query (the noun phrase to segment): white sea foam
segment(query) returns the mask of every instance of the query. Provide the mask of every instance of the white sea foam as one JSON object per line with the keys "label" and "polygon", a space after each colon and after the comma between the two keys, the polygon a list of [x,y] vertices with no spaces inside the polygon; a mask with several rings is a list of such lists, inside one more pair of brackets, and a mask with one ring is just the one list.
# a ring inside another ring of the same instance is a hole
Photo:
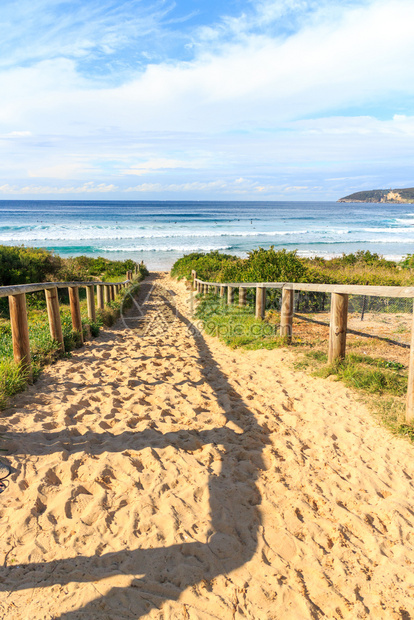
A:
{"label": "white sea foam", "polygon": [[388,243],[399,244],[401,243],[414,244],[414,239],[413,237],[409,238],[401,238],[401,237],[397,239],[393,238],[381,237],[383,238],[379,238],[370,240],[371,243],[387,244]]}
{"label": "white sea foam", "polygon": [[[155,231],[151,229],[141,229],[131,230],[131,228],[77,227],[39,227],[27,229],[12,230],[6,232],[0,226],[0,243],[18,242],[23,243],[73,241],[77,242],[82,241],[95,242],[113,240],[113,241],[147,239],[173,239],[214,238],[229,237],[233,238],[278,237],[300,236],[304,235],[321,236],[329,235],[334,236],[347,235],[355,231],[345,229],[330,229],[313,231],[308,229],[290,230],[276,230],[230,231],[209,229],[194,231],[179,229],[175,230]],[[383,229],[372,229],[373,232],[379,232]]]}
{"label": "white sea foam", "polygon": [[228,250],[233,247],[230,245],[195,245],[191,246],[187,245],[184,249],[182,246],[174,246],[158,245],[156,246],[139,246],[117,247],[110,246],[106,247],[97,247],[95,251],[100,252],[122,253],[129,252],[181,252],[185,251],[185,253],[196,252],[208,252],[218,250]]}
{"label": "white sea foam", "polygon": [[[367,228],[363,228],[362,231],[367,232],[382,233],[403,234],[407,233],[409,234],[413,232],[413,227],[381,227],[383,228],[377,227],[369,227]],[[414,225],[414,220],[413,223]]]}

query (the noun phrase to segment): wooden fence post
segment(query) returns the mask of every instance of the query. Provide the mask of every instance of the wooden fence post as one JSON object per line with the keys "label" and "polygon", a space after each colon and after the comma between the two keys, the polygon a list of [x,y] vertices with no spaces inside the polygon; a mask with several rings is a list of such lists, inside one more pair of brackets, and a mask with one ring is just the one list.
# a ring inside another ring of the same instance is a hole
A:
{"label": "wooden fence post", "polygon": [[79,333],[82,344],[84,342],[83,335],[81,315],[79,297],[79,289],[76,285],[75,287],[68,287],[70,304],[71,315],[72,321],[72,326],[73,330]]}
{"label": "wooden fence post", "polygon": [[342,359],[345,357],[347,325],[348,305],[348,294],[331,293],[331,308],[330,325],[329,338],[328,363],[331,363],[338,359]]}
{"label": "wooden fence post", "polygon": [[256,288],[256,313],[255,315],[257,319],[264,319],[265,315],[266,297],[266,288],[258,285]]}
{"label": "wooden fence post", "polygon": [[246,306],[247,302],[247,289],[242,287],[241,287],[239,289],[239,306],[241,307]]}
{"label": "wooden fence post", "polygon": [[114,301],[115,299],[115,294],[114,285],[111,285],[109,286],[110,290],[110,295],[111,301]]}
{"label": "wooden fence post", "polygon": [[220,287],[218,286],[214,286],[214,291],[215,295],[219,295],[219,291]]}
{"label": "wooden fence post", "polygon": [[103,309],[104,307],[104,287],[102,284],[98,284],[97,287],[97,303],[98,309]]}
{"label": "wooden fence post", "polygon": [[233,304],[234,300],[234,287],[230,286],[228,286],[227,295],[227,304],[229,305]]}
{"label": "wooden fence post", "polygon": [[86,287],[87,302],[88,318],[92,320],[91,321],[95,322],[96,318],[95,304],[94,285],[91,285]]}
{"label": "wooden fence post", "polygon": [[226,295],[226,286],[221,286],[220,289],[220,297],[225,297]]}
{"label": "wooden fence post", "polygon": [[413,315],[411,333],[410,355],[409,362],[408,388],[407,392],[406,413],[405,419],[407,423],[413,422],[414,418],[414,304],[413,307]]}
{"label": "wooden fence post", "polygon": [[50,333],[53,340],[59,343],[61,351],[64,352],[64,340],[62,330],[58,294],[57,286],[50,289],[45,289],[45,293]]}
{"label": "wooden fence post", "polygon": [[104,304],[107,305],[109,304],[111,300],[110,289],[109,285],[104,285]]}
{"label": "wooden fence post", "polygon": [[14,361],[19,364],[28,371],[31,376],[31,361],[29,335],[26,302],[26,296],[24,292],[18,294],[9,296],[10,319],[11,323],[13,349]]}
{"label": "wooden fence post", "polygon": [[294,311],[294,292],[292,289],[288,289],[282,288],[282,301],[280,323],[280,337],[286,337],[289,343],[291,342],[292,336],[293,315]]}

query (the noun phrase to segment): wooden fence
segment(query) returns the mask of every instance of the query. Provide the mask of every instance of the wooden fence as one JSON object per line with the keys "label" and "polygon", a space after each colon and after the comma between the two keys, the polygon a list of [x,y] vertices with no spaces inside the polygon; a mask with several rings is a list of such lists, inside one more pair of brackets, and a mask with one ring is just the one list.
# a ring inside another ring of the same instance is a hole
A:
{"label": "wooden fence", "polygon": [[101,282],[97,281],[79,282],[53,282],[0,287],[0,297],[8,297],[9,302],[14,361],[25,367],[30,375],[31,369],[31,357],[27,313],[26,294],[44,290],[46,299],[47,310],[51,337],[59,344],[60,349],[64,353],[64,342],[61,323],[58,294],[58,289],[68,289],[72,324],[73,330],[79,333],[82,343],[83,335],[79,296],[79,288],[86,288],[88,318],[92,321],[96,321],[95,295],[94,288],[96,287],[98,309],[103,309],[108,304],[115,299],[115,295],[132,282],[133,274],[132,270],[126,272],[126,280],[121,282]]}
{"label": "wooden fence", "polygon": [[[294,291],[320,292],[331,294],[331,303],[328,352],[328,363],[345,358],[348,314],[348,295],[358,295],[401,298],[414,298],[414,287],[324,284],[310,283],[227,283],[207,282],[197,278],[196,272],[192,270],[193,290],[203,294],[212,291],[227,299],[228,304],[234,304],[235,288],[239,291],[238,305],[242,307],[247,304],[246,293],[248,288],[256,290],[255,305],[255,316],[259,319],[264,319],[266,302],[266,289],[280,289],[282,294],[280,325],[280,335],[286,338],[287,342],[291,342],[293,327],[294,305]],[[406,422],[414,422],[414,311],[412,325],[406,412]]]}

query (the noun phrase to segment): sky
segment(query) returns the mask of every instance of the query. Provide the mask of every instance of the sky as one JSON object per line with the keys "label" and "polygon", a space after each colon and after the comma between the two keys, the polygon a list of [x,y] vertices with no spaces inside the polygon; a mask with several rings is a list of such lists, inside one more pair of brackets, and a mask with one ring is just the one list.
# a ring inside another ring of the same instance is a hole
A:
{"label": "sky", "polygon": [[414,187],[414,36],[414,1],[405,0],[170,0],[2,0],[0,8],[0,199],[161,200],[333,200],[363,189]]}

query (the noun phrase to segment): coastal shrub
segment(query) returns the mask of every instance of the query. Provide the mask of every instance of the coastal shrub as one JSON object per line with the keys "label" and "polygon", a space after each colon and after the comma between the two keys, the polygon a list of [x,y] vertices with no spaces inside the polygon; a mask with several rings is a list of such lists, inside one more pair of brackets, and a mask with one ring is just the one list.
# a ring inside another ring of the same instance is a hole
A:
{"label": "coastal shrub", "polygon": [[249,252],[246,259],[226,254],[221,254],[217,251],[206,253],[195,253],[184,256],[175,263],[171,271],[171,275],[178,278],[185,277],[191,280],[191,270],[196,270],[198,277],[204,280],[223,282],[249,282],[280,281],[302,281],[306,280],[307,267],[297,255],[296,251],[276,250],[272,246],[266,250],[262,248]]}
{"label": "coastal shrub", "polygon": [[409,254],[404,257],[400,264],[403,269],[413,269],[414,267],[414,254]]}
{"label": "coastal shrub", "polygon": [[[296,251],[278,250],[271,246],[268,250],[261,248],[249,252],[247,258],[242,258],[217,252],[188,254],[177,261],[170,272],[174,277],[191,279],[191,271],[195,269],[199,278],[207,281],[220,282],[255,282],[278,281],[307,282],[311,283],[404,286],[414,285],[414,274],[411,269],[404,268],[394,261],[387,260],[375,253],[360,251],[330,259],[320,257],[310,258],[298,257]],[[414,258],[407,257],[405,265],[414,264]]]}
{"label": "coastal shrub", "polygon": [[0,286],[42,282],[46,280],[53,280],[61,265],[62,259],[54,253],[44,249],[21,246],[8,246],[0,245]]}
{"label": "coastal shrub", "polygon": [[[302,282],[307,280],[307,269],[304,263],[297,255],[297,251],[277,250],[272,246],[268,249],[259,248],[248,253],[248,258],[238,263],[239,268],[239,272],[235,274],[237,278],[236,281],[247,282],[275,282],[277,281]],[[227,274],[225,268],[221,272],[222,279],[219,281],[226,281]]]}
{"label": "coastal shrub", "polygon": [[78,281],[92,279],[101,279],[104,281],[111,278],[116,277],[121,280],[125,278],[126,271],[135,269],[135,263],[131,258],[124,261],[116,261],[100,257],[77,256],[64,259],[58,272],[59,280],[64,281]]}
{"label": "coastal shrub", "polygon": [[[82,256],[63,258],[51,251],[43,248],[37,248],[22,246],[8,246],[0,245],[0,286],[34,283],[49,281],[76,281],[116,277],[123,279],[127,270],[134,270],[136,262],[131,259],[123,261],[116,261],[100,257],[92,257]],[[143,266],[143,275],[149,274],[145,266]]]}
{"label": "coastal shrub", "polygon": [[171,273],[172,276],[180,279],[184,277],[189,280],[191,279],[191,271],[196,270],[198,277],[205,280],[214,280],[221,269],[224,263],[229,262],[231,263],[238,260],[238,257],[226,254],[223,254],[217,251],[213,251],[209,253],[192,253],[184,256],[176,261],[172,268]]}

